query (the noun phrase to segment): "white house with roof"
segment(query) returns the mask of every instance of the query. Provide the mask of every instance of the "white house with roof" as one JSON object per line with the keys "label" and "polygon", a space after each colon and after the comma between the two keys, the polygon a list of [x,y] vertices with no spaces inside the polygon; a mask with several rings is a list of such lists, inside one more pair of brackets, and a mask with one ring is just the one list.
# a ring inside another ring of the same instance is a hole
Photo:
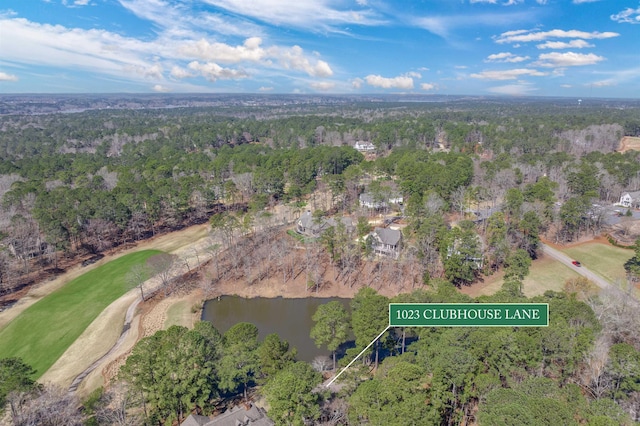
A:
{"label": "white house with roof", "polygon": [[640,191],[636,191],[632,192],[626,192],[622,194],[618,203],[620,205],[627,208],[640,208]]}
{"label": "white house with roof", "polygon": [[376,149],[372,142],[364,141],[357,141],[354,146],[354,148],[360,152],[374,152]]}

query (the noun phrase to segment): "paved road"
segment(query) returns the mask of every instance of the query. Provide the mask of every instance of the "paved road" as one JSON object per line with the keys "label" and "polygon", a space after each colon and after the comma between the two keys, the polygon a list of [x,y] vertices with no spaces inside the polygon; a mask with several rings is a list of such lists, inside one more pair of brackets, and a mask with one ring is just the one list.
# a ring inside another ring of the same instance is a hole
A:
{"label": "paved road", "polygon": [[541,247],[544,254],[564,264],[572,269],[577,273],[585,277],[603,289],[607,288],[612,285],[608,281],[591,271],[583,265],[579,267],[574,265],[571,263],[573,259],[560,251],[545,244],[541,244]]}

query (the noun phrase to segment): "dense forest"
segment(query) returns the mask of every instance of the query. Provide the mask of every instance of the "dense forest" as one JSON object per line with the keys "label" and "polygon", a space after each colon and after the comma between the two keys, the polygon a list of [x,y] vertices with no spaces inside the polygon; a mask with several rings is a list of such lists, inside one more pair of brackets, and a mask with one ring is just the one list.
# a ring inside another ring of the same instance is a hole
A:
{"label": "dense forest", "polygon": [[[531,245],[537,233],[553,231],[549,237],[567,241],[600,229],[604,213],[593,209],[594,204],[613,204],[623,192],[640,189],[638,151],[616,152],[622,136],[640,136],[639,106],[633,103],[597,101],[580,105],[566,101],[490,100],[420,103],[416,102],[346,102],[342,104],[263,106],[241,106],[122,110],[102,109],[66,114],[5,115],[0,118],[0,194],[2,198],[0,269],[0,292],[8,293],[33,281],[33,275],[41,270],[58,271],[60,258],[85,258],[120,244],[143,239],[157,232],[206,221],[213,212],[230,209],[252,216],[241,220],[250,222],[266,207],[284,203],[304,205],[315,190],[330,191],[334,202],[331,211],[367,215],[358,209],[358,197],[373,182],[396,182],[406,199],[406,216],[411,225],[407,253],[413,250],[422,257],[424,269],[438,278],[446,273],[438,254],[447,239],[443,214],[495,208],[505,216],[492,218],[505,230],[510,243],[535,254]],[[493,233],[482,246],[493,268],[499,267],[506,251]],[[376,149],[375,159],[366,159],[352,148],[356,141],[371,141]],[[373,190],[380,200],[389,194],[374,185]],[[467,232],[487,233],[487,225]]]}
{"label": "dense forest", "polygon": [[[224,279],[246,279],[249,284],[279,276],[283,283],[304,272],[309,288],[319,288],[329,268],[336,282],[361,287],[363,277],[380,288],[392,281],[410,293],[388,299],[365,286],[352,301],[350,313],[330,305],[318,311],[312,337],[345,364],[386,327],[388,302],[470,302],[455,289],[502,269],[506,280],[501,291],[478,302],[549,302],[550,327],[533,329],[392,329],[331,391],[319,386],[325,367],[297,361],[294,349],[274,335],[259,343],[255,325],[239,324],[223,334],[203,322],[190,331],[176,326],[139,341],[121,372],[119,383],[93,395],[71,424],[113,424],[113,416],[133,416],[119,424],[160,424],[182,419],[193,410],[208,414],[230,398],[264,397],[275,424],[596,424],[631,424],[640,420],[640,313],[633,299],[613,290],[596,296],[583,281],[567,283],[567,291],[525,299],[521,286],[532,260],[538,257],[541,237],[565,243],[606,228],[607,209],[626,191],[640,191],[640,151],[618,152],[623,136],[640,137],[640,105],[633,102],[596,100],[578,104],[569,100],[488,99],[421,102],[352,99],[318,104],[248,104],[140,109],[99,109],[70,113],[0,115],[0,295],[9,301],[18,290],[75,262],[91,259],[112,248],[192,224],[208,222],[221,245],[207,276],[211,286]],[[14,359],[0,361],[0,378],[33,396],[17,402],[14,418],[29,420],[47,400],[73,406],[72,402],[30,381],[30,367]],[[350,216],[356,225],[350,228],[338,221],[312,240],[299,240],[285,232],[294,224],[273,221],[275,206],[288,206],[299,214],[312,209],[316,225],[331,217]],[[388,215],[405,223],[397,258],[374,255],[369,218]],[[640,278],[640,246],[626,265],[630,282]],[[353,147],[357,141],[372,142],[374,151],[361,153]],[[363,207],[358,197],[369,193],[377,207]],[[355,348],[343,350],[350,331],[355,338]],[[0,385],[2,402],[9,393]],[[390,201],[402,195],[401,205]]]}

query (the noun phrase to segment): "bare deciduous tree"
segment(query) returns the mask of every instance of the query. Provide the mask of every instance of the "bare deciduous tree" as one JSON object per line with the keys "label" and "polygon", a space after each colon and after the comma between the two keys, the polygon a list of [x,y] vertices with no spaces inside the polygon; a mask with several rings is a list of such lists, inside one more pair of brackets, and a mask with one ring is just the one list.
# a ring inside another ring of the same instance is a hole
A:
{"label": "bare deciduous tree", "polygon": [[130,288],[137,287],[140,291],[142,301],[145,301],[144,290],[144,282],[148,280],[151,275],[149,265],[138,264],[133,266],[125,276],[125,281]]}
{"label": "bare deciduous tree", "polygon": [[132,426],[142,424],[143,420],[138,410],[131,410],[131,408],[139,406],[141,402],[123,381],[109,388],[101,398],[101,405],[96,411],[96,418],[99,425]]}
{"label": "bare deciduous tree", "polygon": [[153,275],[159,279],[164,292],[164,296],[167,297],[170,291],[171,280],[172,276],[172,272],[175,262],[176,256],[165,253],[159,254],[151,257],[147,260],[147,264]]}
{"label": "bare deciduous tree", "polygon": [[80,403],[76,395],[56,386],[48,385],[40,390],[28,395],[22,395],[23,399],[12,414],[12,418],[14,426],[83,426],[85,417],[79,409]]}

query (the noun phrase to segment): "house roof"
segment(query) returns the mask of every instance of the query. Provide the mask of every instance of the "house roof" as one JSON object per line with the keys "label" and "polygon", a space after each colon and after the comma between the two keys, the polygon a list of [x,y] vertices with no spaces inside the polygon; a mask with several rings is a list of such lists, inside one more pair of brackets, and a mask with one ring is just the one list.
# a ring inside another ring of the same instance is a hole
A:
{"label": "house roof", "polygon": [[360,193],[359,199],[361,202],[366,203],[373,204],[374,202],[373,196],[369,193],[362,193],[361,195]]}
{"label": "house roof", "polygon": [[181,425],[182,426],[203,426],[210,422],[212,420],[208,417],[194,414],[190,414]]}
{"label": "house roof", "polygon": [[333,218],[325,219],[321,219],[320,222],[316,222],[313,217],[310,211],[306,211],[306,212],[302,214],[298,222],[302,227],[316,233],[322,232],[327,228],[335,226],[341,221],[350,232],[354,227],[353,220],[349,217],[341,217],[338,219]]}
{"label": "house roof", "polygon": [[631,198],[635,200],[640,198],[640,191],[635,191],[631,192],[624,192],[621,197],[628,194]]}
{"label": "house roof", "polygon": [[266,414],[264,410],[252,404],[248,406],[237,406],[216,417],[205,426],[273,426],[274,422],[266,416]]}
{"label": "house roof", "polygon": [[394,246],[398,244],[401,238],[401,232],[398,230],[387,228],[375,228],[374,231],[377,235],[379,239],[382,243]]}

